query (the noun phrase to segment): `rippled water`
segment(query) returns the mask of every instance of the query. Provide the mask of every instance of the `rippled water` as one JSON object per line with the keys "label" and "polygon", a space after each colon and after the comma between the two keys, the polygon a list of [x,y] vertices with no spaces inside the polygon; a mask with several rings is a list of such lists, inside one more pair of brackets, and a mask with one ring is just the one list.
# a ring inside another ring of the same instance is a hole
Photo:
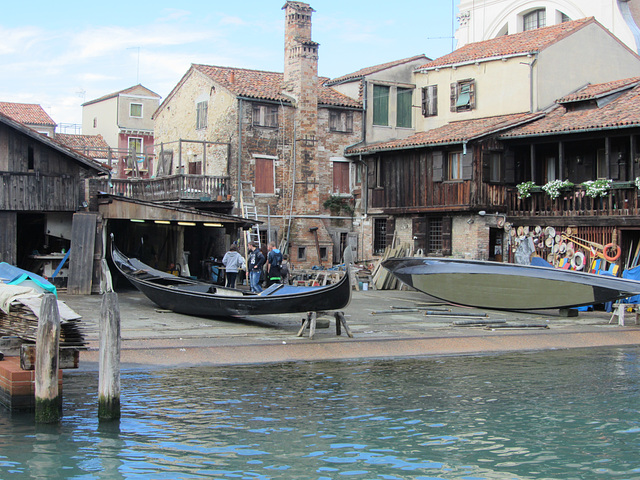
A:
{"label": "rippled water", "polygon": [[97,421],[97,375],[86,373],[65,374],[64,417],[59,426],[34,426],[33,416],[0,411],[0,478],[130,478],[175,479],[209,478],[258,479],[276,478],[325,479],[345,478],[366,479],[640,479],[640,348],[617,348],[495,356],[383,361],[335,362],[131,372],[122,373],[122,421],[104,424]]}

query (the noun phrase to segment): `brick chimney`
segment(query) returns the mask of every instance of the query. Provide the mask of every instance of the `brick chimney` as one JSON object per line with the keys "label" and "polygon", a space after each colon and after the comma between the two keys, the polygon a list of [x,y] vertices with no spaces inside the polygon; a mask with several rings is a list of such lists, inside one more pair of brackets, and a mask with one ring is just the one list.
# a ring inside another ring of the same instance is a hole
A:
{"label": "brick chimney", "polygon": [[317,142],[318,91],[318,43],[311,41],[311,16],[314,11],[308,4],[294,1],[287,1],[283,8],[285,12],[285,51],[284,74],[284,93],[292,98],[295,106],[296,156],[296,199],[294,210],[312,213],[320,213],[318,181]]}

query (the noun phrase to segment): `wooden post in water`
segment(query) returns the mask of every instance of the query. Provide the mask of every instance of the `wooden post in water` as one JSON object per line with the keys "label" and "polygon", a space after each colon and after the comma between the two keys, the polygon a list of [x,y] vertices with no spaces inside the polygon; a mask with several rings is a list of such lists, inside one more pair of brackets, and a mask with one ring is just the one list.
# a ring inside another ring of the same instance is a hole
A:
{"label": "wooden post in water", "polygon": [[60,319],[56,297],[52,294],[47,294],[43,297],[38,327],[36,346],[35,375],[35,423],[56,423],[60,421],[62,414],[62,403],[58,385],[58,364],[60,329]]}
{"label": "wooden post in water", "polygon": [[120,350],[121,346],[120,323],[120,315],[117,294],[113,292],[106,292],[102,299],[100,324],[99,369],[99,395],[98,416],[100,420],[118,420],[120,416]]}

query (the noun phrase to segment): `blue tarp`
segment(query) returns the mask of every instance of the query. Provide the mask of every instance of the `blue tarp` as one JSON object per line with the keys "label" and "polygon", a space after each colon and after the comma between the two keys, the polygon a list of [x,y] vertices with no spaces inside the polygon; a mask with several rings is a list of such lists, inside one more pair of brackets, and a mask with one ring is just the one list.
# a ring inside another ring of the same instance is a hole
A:
{"label": "blue tarp", "polygon": [[[640,266],[634,268],[623,271],[622,277],[633,280],[640,281]],[[640,304],[640,295],[634,295],[636,296],[629,297],[624,300],[624,303],[635,304]]]}
{"label": "blue tarp", "polygon": [[0,281],[1,281],[10,285],[18,285],[27,280],[30,280],[43,289],[57,296],[57,292],[56,287],[43,277],[34,273],[27,271],[11,265],[5,262],[0,262]]}

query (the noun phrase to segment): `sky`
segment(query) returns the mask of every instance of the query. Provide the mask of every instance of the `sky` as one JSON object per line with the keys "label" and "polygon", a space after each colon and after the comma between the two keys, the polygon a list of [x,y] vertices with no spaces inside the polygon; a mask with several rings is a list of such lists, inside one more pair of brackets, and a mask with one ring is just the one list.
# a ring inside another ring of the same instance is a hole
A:
{"label": "sky", "polygon": [[[140,83],[165,98],[193,63],[283,72],[284,0],[188,0],[181,2],[161,0],[112,0],[105,2],[32,0],[6,3],[0,17],[0,101],[40,104],[57,124],[82,124],[82,103]],[[408,1],[370,0],[309,0],[314,12],[312,19],[312,39],[319,43],[319,75],[333,78],[373,65],[421,54],[433,59],[452,51],[458,0],[415,0]]]}

